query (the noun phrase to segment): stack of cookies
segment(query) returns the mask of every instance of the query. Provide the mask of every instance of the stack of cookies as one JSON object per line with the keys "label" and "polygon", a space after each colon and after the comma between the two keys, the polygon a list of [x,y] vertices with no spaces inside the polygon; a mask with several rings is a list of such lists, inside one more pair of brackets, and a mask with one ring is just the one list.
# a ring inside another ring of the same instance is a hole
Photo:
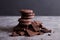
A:
{"label": "stack of cookies", "polygon": [[23,9],[19,12],[21,12],[21,18],[18,19],[19,22],[17,26],[13,28],[13,32],[11,36],[30,36],[39,35],[50,32],[52,31],[47,29],[48,28],[43,27],[41,22],[37,21],[32,21],[32,17],[33,19],[35,15],[33,12],[33,10]]}
{"label": "stack of cookies", "polygon": [[26,10],[23,9],[19,12],[21,12],[21,18],[19,20],[20,24],[27,25],[31,24],[32,20],[33,17],[34,19],[35,13],[34,15],[33,10],[29,10],[25,9]]}

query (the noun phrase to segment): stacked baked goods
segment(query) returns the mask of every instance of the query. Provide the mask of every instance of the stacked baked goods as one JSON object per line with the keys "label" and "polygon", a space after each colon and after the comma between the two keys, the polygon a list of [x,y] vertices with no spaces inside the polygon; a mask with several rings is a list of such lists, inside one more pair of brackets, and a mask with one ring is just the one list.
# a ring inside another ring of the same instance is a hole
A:
{"label": "stacked baked goods", "polygon": [[31,24],[32,20],[33,17],[34,19],[35,13],[34,15],[33,10],[29,10],[25,9],[26,10],[23,9],[19,12],[21,12],[21,18],[19,20],[20,23],[26,25],[27,25]]}
{"label": "stacked baked goods", "polygon": [[48,28],[43,27],[42,23],[38,21],[32,21],[32,17],[33,19],[35,15],[33,11],[34,10],[23,9],[19,12],[21,12],[21,18],[18,19],[19,22],[17,26],[13,28],[13,31],[11,36],[30,36],[39,35],[50,32],[52,31],[47,29]]}

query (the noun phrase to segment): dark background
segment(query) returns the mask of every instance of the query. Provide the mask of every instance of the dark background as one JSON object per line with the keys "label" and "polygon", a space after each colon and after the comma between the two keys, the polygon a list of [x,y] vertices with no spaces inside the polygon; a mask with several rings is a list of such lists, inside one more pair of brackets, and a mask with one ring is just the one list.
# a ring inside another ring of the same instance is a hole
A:
{"label": "dark background", "polygon": [[34,10],[34,11],[36,15],[45,16],[60,16],[60,0],[0,0],[0,16],[16,16],[20,15],[19,10],[24,9],[30,9]]}

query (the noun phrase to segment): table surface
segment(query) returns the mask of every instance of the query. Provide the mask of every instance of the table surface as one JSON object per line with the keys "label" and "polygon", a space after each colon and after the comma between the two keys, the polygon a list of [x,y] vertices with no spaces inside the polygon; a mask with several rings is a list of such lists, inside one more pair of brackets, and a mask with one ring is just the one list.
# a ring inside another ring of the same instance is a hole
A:
{"label": "table surface", "polygon": [[[36,16],[32,19],[35,20],[42,22],[44,27],[45,27],[52,30],[52,32],[50,33],[46,33],[43,35],[38,35],[30,37],[20,36],[12,37],[8,36],[11,34],[12,28],[18,24],[18,19],[21,17],[19,16],[0,16],[0,40],[60,40],[60,16]],[[51,36],[48,36],[48,34],[51,34]]]}

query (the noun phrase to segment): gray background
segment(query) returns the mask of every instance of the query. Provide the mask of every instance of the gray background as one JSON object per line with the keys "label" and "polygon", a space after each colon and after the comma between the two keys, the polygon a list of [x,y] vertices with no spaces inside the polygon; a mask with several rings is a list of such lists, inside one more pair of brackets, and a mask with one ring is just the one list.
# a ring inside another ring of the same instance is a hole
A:
{"label": "gray background", "polygon": [[36,14],[37,15],[45,16],[43,15],[48,16],[60,16],[60,0],[0,0],[0,16],[15,16],[20,15],[19,11],[17,10],[24,9],[30,9],[34,10],[34,11]]}

